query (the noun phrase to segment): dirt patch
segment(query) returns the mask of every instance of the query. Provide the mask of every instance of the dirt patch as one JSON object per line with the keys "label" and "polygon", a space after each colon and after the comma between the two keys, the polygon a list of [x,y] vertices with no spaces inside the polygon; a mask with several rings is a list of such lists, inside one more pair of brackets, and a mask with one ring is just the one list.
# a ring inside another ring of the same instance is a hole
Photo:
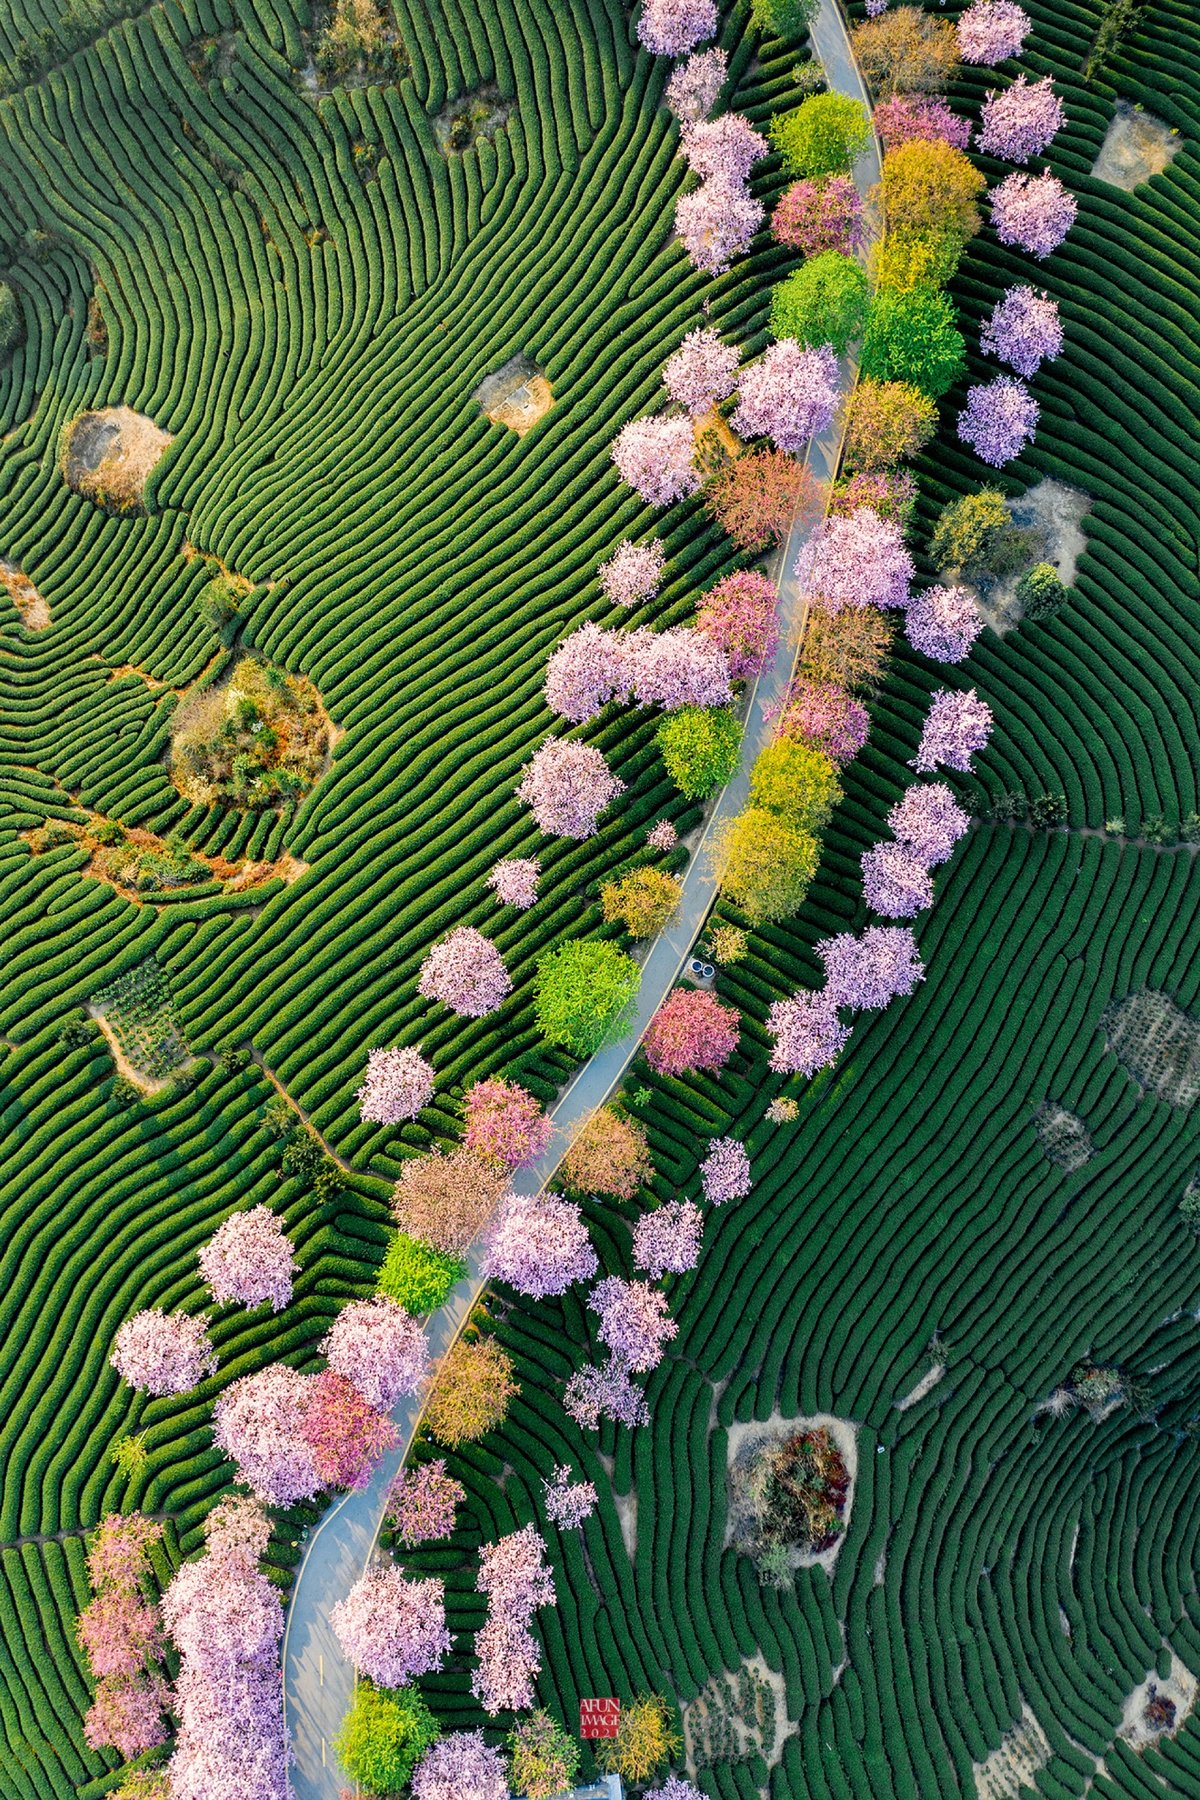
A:
{"label": "dirt patch", "polygon": [[[742,1763],[754,1756],[761,1756],[769,1768],[775,1768],[792,1727],[788,1717],[786,1685],[782,1672],[770,1670],[760,1654],[744,1660],[733,1674],[719,1673],[711,1677],[697,1697],[682,1709],[687,1774],[693,1781],[705,1768]],[[767,1788],[758,1790],[766,1798]]]}
{"label": "dirt patch", "polygon": [[1036,1774],[1050,1762],[1052,1752],[1048,1737],[1027,1703],[1023,1702],[1021,1719],[1004,1735],[1000,1744],[984,1761],[973,1764],[977,1800],[1015,1800],[1022,1788],[1033,1789]]}
{"label": "dirt patch", "polygon": [[[827,1430],[845,1464],[848,1480],[841,1516],[841,1527],[836,1542],[823,1551],[791,1549],[788,1557],[792,1568],[822,1567],[831,1575],[850,1525],[857,1477],[857,1424],[831,1415],[817,1415],[788,1418],[775,1410],[767,1421],[735,1422],[728,1429],[726,1449],[727,1471],[731,1477],[735,1464],[766,1441],[795,1432]],[[725,1545],[733,1542],[736,1526],[732,1505],[726,1520]]]}
{"label": "dirt patch", "polygon": [[909,1393],[893,1403],[897,1410],[906,1411],[928,1395],[945,1374],[945,1363],[938,1362],[926,1372]]}
{"label": "dirt patch", "polygon": [[1034,1113],[1034,1127],[1044,1155],[1051,1162],[1066,1172],[1074,1172],[1086,1164],[1096,1152],[1084,1120],[1053,1102],[1046,1102]]}
{"label": "dirt patch", "polygon": [[1189,1017],[1165,993],[1147,989],[1109,1005],[1101,1019],[1107,1045],[1140,1087],[1173,1106],[1190,1109],[1200,1097],[1200,1024]]}
{"label": "dirt patch", "polygon": [[503,100],[497,87],[489,85],[450,102],[434,117],[433,126],[435,139],[443,155],[460,154],[482,139],[490,141],[507,122],[513,109],[512,103]]}
{"label": "dirt patch", "polygon": [[508,427],[519,437],[524,436],[555,404],[550,384],[543,372],[526,356],[518,354],[482,382],[473,396],[490,421]]}
{"label": "dirt patch", "polygon": [[142,508],[146,481],[174,439],[147,416],[124,406],[80,413],[65,426],[60,447],[60,460],[65,481],[78,493],[120,513]]}
{"label": "dirt patch", "polygon": [[118,1075],[148,1094],[162,1092],[170,1083],[170,1078],[165,1076],[152,1076],[135,1067],[121,1048],[111,1024],[92,1003],[88,1003],[86,1010],[97,1023],[109,1047]]}
{"label": "dirt patch", "polygon": [[1172,1650],[1170,1654],[1170,1674],[1164,1678],[1153,1672],[1125,1699],[1121,1723],[1117,1735],[1135,1750],[1141,1750],[1178,1730],[1195,1706],[1198,1679]]}
{"label": "dirt patch", "polygon": [[[1082,523],[1094,504],[1090,494],[1047,477],[1007,505],[1015,524],[1030,534],[1031,563],[1047,562],[1054,566],[1064,586],[1070,587],[1075,578],[1078,562],[1088,544]],[[1000,635],[1016,627],[1023,613],[1016,591],[1023,570],[1000,579],[967,586],[977,599],[988,625]],[[954,579],[943,571],[943,579]]]}
{"label": "dirt patch", "polygon": [[29,631],[39,631],[48,628],[51,623],[51,611],[49,603],[16,565],[0,557],[0,584],[9,595],[20,617],[22,625]]}
{"label": "dirt patch", "polygon": [[1091,172],[1094,177],[1126,191],[1133,191],[1140,183],[1164,171],[1182,146],[1183,140],[1178,132],[1153,115],[1124,100],[1117,100],[1115,112]]}
{"label": "dirt patch", "polygon": [[125,828],[97,813],[87,812],[84,823],[56,820],[43,827],[18,833],[35,855],[70,841],[84,850],[89,859],[82,872],[90,878],[102,881],[138,904],[154,896],[160,904],[173,888],[183,889],[210,880],[222,881],[227,893],[237,893],[278,878],[291,886],[311,865],[287,853],[276,859],[238,862],[188,849],[178,839],[167,839],[142,828]]}
{"label": "dirt patch", "polygon": [[631,1566],[636,1563],[637,1525],[637,1496],[634,1488],[628,1494],[620,1495],[614,1492],[613,1498],[620,1525],[622,1537]]}

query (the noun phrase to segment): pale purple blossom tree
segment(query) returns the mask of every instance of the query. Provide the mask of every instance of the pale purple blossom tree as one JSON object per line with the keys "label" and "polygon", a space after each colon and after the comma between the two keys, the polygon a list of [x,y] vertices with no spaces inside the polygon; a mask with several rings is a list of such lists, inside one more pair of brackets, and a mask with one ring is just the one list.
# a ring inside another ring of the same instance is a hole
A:
{"label": "pale purple blossom tree", "polygon": [[619,543],[610,558],[599,567],[598,574],[601,590],[610,603],[629,608],[657,593],[663,577],[665,556],[662,540],[654,538],[640,545],[625,539]]}
{"label": "pale purple blossom tree", "polygon": [[739,386],[739,403],[731,418],[732,428],[745,438],[765,436],[779,449],[792,454],[799,451],[830,425],[839,401],[837,357],[828,345],[807,349],[792,339],[785,338],[768,347],[762,357],[743,371]]}
{"label": "pale purple blossom tree", "polygon": [[710,1141],[707,1154],[699,1168],[704,1196],[709,1203],[717,1205],[746,1197],[752,1189],[750,1162],[744,1144],[727,1136]]}
{"label": "pale purple blossom tree", "polygon": [[664,366],[662,376],[667,393],[693,417],[705,415],[717,402],[731,395],[737,380],[738,353],[735,347],[725,343],[715,329],[705,327],[689,332]]}
{"label": "pale purple blossom tree", "polygon": [[420,1542],[448,1539],[454,1532],[456,1509],[465,1497],[465,1487],[446,1472],[445,1460],[440,1458],[413,1468],[403,1468],[391,1483],[385,1504],[385,1515],[393,1521],[396,1532],[405,1546],[411,1549]]}
{"label": "pale purple blossom tree", "polygon": [[[662,1785],[648,1792],[645,1800],[704,1800],[704,1796],[692,1783],[677,1775],[670,1775]],[[887,0],[882,0],[882,4],[876,4],[874,8],[875,13],[882,12],[886,7]],[[868,16],[872,14],[872,0],[867,0]]]}
{"label": "pale purple blossom tree", "polygon": [[1012,376],[998,375],[989,383],[968,388],[966,408],[958,415],[957,434],[960,440],[970,445],[981,460],[994,467],[1000,467],[1017,457],[1035,434],[1041,408],[1025,383]]}
{"label": "pale purple blossom tree", "polygon": [[282,1630],[282,1608],[279,1594],[267,1577],[245,1562],[236,1563],[237,1581],[220,1580],[216,1560],[211,1555],[182,1564],[163,1596],[162,1609],[167,1629],[182,1658],[211,1664],[226,1670],[272,1656]]}
{"label": "pale purple blossom tree", "polygon": [[886,841],[872,846],[861,858],[864,893],[867,906],[874,913],[891,918],[911,918],[933,903],[933,884],[928,865],[898,842]]}
{"label": "pale purple blossom tree", "polygon": [[610,701],[628,698],[631,672],[624,645],[636,634],[610,632],[588,621],[571,633],[553,653],[548,662],[544,686],[546,704],[551,711],[575,723],[583,723],[597,716]]}
{"label": "pale purple blossom tree", "polygon": [[434,1071],[431,1064],[420,1055],[420,1046],[369,1050],[365,1080],[356,1093],[364,1122],[393,1125],[415,1117],[428,1102],[434,1091]]}
{"label": "pale purple blossom tree", "polygon": [[1014,171],[989,193],[992,223],[1001,243],[1026,250],[1042,261],[1061,244],[1074,224],[1077,213],[1077,202],[1056,176],[1045,170],[1039,177]]}
{"label": "pale purple blossom tree", "polygon": [[1058,304],[1044,293],[1026,285],[1013,285],[998,301],[981,331],[980,348],[983,354],[993,355],[1027,379],[1035,375],[1043,361],[1054,361],[1062,351],[1064,340]]}
{"label": "pale purple blossom tree", "polygon": [[489,1597],[486,1623],[477,1635],[475,1648],[479,1663],[470,1686],[486,1712],[493,1716],[502,1710],[522,1710],[533,1705],[533,1678],[540,1670],[540,1654],[528,1627],[538,1607],[556,1604],[553,1578],[544,1561],[545,1544],[535,1527],[530,1525],[481,1548],[476,1588]]}
{"label": "pale purple blossom tree", "polygon": [[686,55],[698,43],[714,35],[718,24],[718,12],[713,0],[644,0],[643,10],[637,26],[637,34],[641,43],[651,54],[675,57]]}
{"label": "pale purple blossom tree", "polygon": [[518,798],[530,806],[542,832],[583,841],[595,832],[599,815],[626,785],[609,770],[603,755],[597,748],[570,740],[551,737],[540,746],[525,769],[517,791]]}
{"label": "pale purple blossom tree", "polygon": [[540,861],[535,858],[508,858],[497,862],[488,875],[486,884],[495,893],[498,903],[512,906],[518,910],[527,910],[536,900],[541,868]]}
{"label": "pale purple blossom tree", "polygon": [[911,995],[924,973],[911,927],[877,927],[869,927],[858,938],[848,932],[816,942],[816,950],[826,969],[826,994],[833,1004],[858,1010],[884,1008],[894,997]]}
{"label": "pale purple blossom tree", "polygon": [[727,112],[711,122],[698,124],[683,133],[681,144],[682,153],[692,171],[701,178],[732,186],[745,184],[755,163],[768,154],[768,142],[750,124],[744,116],[736,112]]}
{"label": "pale purple blossom tree", "polygon": [[776,1039],[768,1064],[775,1073],[798,1073],[808,1077],[833,1064],[849,1039],[851,1029],[840,1022],[836,1006],[826,992],[801,992],[772,1004],[767,1016],[767,1031]]}
{"label": "pale purple blossom tree", "polygon": [[952,790],[944,783],[924,783],[911,785],[888,813],[886,822],[899,842],[929,866],[940,864],[951,856],[958,841],[969,829],[969,816],[955,799]]}
{"label": "pale purple blossom tree", "polygon": [[505,1197],[486,1230],[483,1273],[487,1279],[500,1279],[527,1296],[537,1299],[564,1294],[574,1283],[592,1280],[599,1266],[579,1206],[552,1193],[530,1195],[509,1193]]}
{"label": "pale purple blossom tree", "polygon": [[976,0],[958,19],[957,32],[959,56],[963,62],[978,65],[994,65],[1018,55],[1032,26],[1029,16],[1014,0]]}
{"label": "pale purple blossom tree", "polygon": [[599,1315],[598,1335],[616,1361],[631,1372],[642,1373],[652,1370],[661,1360],[667,1343],[677,1335],[678,1325],[668,1315],[665,1296],[644,1281],[628,1281],[610,1275],[599,1282],[589,1295],[588,1306]]}
{"label": "pale purple blossom tree", "polygon": [[633,698],[637,704],[673,711],[685,706],[705,708],[726,704],[731,697],[728,663],[724,654],[711,639],[698,630],[688,627],[675,627],[662,632],[642,631],[619,634],[627,639],[626,653],[630,658]]}
{"label": "pale purple blossom tree", "polygon": [[702,182],[699,188],[680,197],[676,205],[675,228],[691,263],[701,273],[714,276],[725,272],[735,258],[745,253],[765,217],[764,206],[739,184],[709,180]]}
{"label": "pale purple blossom tree", "polygon": [[802,179],[788,187],[772,214],[771,231],[777,241],[808,258],[832,250],[849,256],[861,248],[863,241],[862,198],[852,178],[845,175],[835,175],[817,179]]}
{"label": "pale purple blossom tree", "polygon": [[182,1313],[168,1314],[156,1307],[136,1313],[118,1329],[109,1363],[129,1385],[158,1397],[187,1392],[217,1370],[217,1358],[209,1342],[205,1319]]}
{"label": "pale purple blossom tree", "polygon": [[716,102],[728,76],[728,59],[724,51],[715,48],[693,54],[673,72],[667,84],[665,97],[667,105],[685,130],[707,118]]}
{"label": "pale purple blossom tree", "polygon": [[977,599],[969,589],[961,586],[932,586],[916,596],[909,605],[906,615],[906,631],[910,643],[918,652],[935,661],[957,663],[965,658],[984,628],[984,620]]}
{"label": "pale purple blossom tree", "polygon": [[251,1309],[267,1303],[276,1313],[289,1303],[297,1264],[280,1218],[263,1204],[230,1215],[198,1253],[199,1266],[217,1304],[235,1303]]}
{"label": "pale purple blossom tree", "polygon": [[414,1772],[411,1785],[413,1800],[508,1800],[509,1788],[505,1763],[501,1752],[486,1745],[482,1730],[454,1732],[434,1743],[428,1750]]}
{"label": "pale purple blossom tree", "polygon": [[311,1378],[280,1362],[236,1380],[219,1398],[214,1409],[214,1438],[218,1448],[238,1465],[238,1477],[266,1504],[285,1507],[315,1494],[322,1485],[312,1451],[303,1434],[304,1417]]}
{"label": "pale purple blossom tree", "polygon": [[612,457],[622,478],[648,505],[663,506],[696,493],[702,483],[694,463],[695,441],[690,423],[686,418],[662,415],[632,420],[619,433],[612,446]]}
{"label": "pale purple blossom tree", "polygon": [[912,140],[941,140],[958,149],[966,150],[972,132],[970,122],[954,113],[944,97],[924,94],[898,94],[875,107],[873,118],[876,130],[886,149],[892,149]]}
{"label": "pale purple blossom tree", "polygon": [[371,1565],[343,1599],[330,1608],[330,1623],[343,1652],[357,1671],[380,1687],[398,1687],[441,1668],[452,1644],[446,1624],[443,1582],[436,1579],[408,1580],[394,1563]]}
{"label": "pale purple blossom tree", "polygon": [[544,1504],[547,1517],[561,1530],[579,1529],[594,1510],[598,1502],[595,1485],[588,1481],[572,1482],[570,1466],[557,1465],[552,1476],[543,1481]]}
{"label": "pale purple blossom tree", "polygon": [[656,1280],[667,1274],[683,1273],[695,1267],[699,1259],[703,1220],[699,1209],[694,1203],[685,1200],[667,1202],[640,1217],[633,1231],[633,1263]]}
{"label": "pale purple blossom tree", "polygon": [[534,1162],[548,1144],[553,1131],[553,1124],[538,1101],[522,1086],[495,1077],[472,1083],[464,1095],[465,1143],[468,1149],[493,1157],[510,1170]]}
{"label": "pale purple blossom tree", "polygon": [[646,840],[648,846],[658,851],[668,851],[675,847],[678,841],[678,833],[676,827],[669,819],[664,818],[659,820],[647,831]]}
{"label": "pale purple blossom tree", "polygon": [[459,1015],[474,1018],[483,1017],[497,1010],[511,991],[513,985],[498,948],[474,927],[465,926],[457,928],[430,949],[422,965],[417,990],[423,997],[437,1000]]}
{"label": "pale purple blossom tree", "polygon": [[1022,73],[1007,89],[989,92],[983,106],[977,145],[979,152],[1023,165],[1042,153],[1063,125],[1065,116],[1062,102],[1054,92],[1051,77],[1031,84]]}
{"label": "pale purple blossom tree", "polygon": [[643,1392],[631,1381],[628,1366],[612,1358],[600,1366],[588,1365],[574,1372],[567,1382],[564,1394],[564,1409],[581,1430],[597,1430],[602,1418],[609,1418],[615,1423],[634,1428],[649,1423],[649,1411]]}
{"label": "pale purple blossom tree", "polygon": [[696,629],[711,640],[726,657],[730,676],[740,678],[757,676],[774,654],[778,644],[777,595],[775,584],[765,575],[755,570],[739,570],[725,577],[703,595],[697,608]]}
{"label": "pale purple blossom tree", "polygon": [[869,729],[869,715],[866,708],[837,683],[801,677],[791,687],[779,724],[780,733],[822,751],[840,768],[855,758],[866,743]]}
{"label": "pale purple blossom tree", "polygon": [[406,1311],[388,1296],[379,1295],[350,1303],[340,1310],[320,1347],[331,1369],[349,1379],[371,1406],[382,1412],[390,1412],[400,1398],[416,1392],[429,1368],[428,1347],[422,1329]]}
{"label": "pale purple blossom tree", "polygon": [[832,613],[847,607],[901,607],[907,605],[914,566],[898,525],[865,506],[849,516],[831,516],[813,531],[797,559],[795,573],[799,580]]}
{"label": "pale purple blossom tree", "polygon": [[962,772],[970,772],[972,755],[986,746],[993,724],[992,712],[972,688],[963,693],[940,689],[932,695],[917,754],[910,764],[919,773],[932,773],[939,764]]}

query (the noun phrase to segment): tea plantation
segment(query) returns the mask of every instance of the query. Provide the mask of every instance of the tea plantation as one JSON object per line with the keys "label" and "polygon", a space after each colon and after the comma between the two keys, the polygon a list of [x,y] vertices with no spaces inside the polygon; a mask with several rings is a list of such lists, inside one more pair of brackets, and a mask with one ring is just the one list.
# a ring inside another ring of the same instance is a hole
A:
{"label": "tea plantation", "polygon": [[[108,1510],[138,1507],[165,1519],[164,1581],[233,1474],[210,1440],[212,1402],[230,1381],[281,1357],[307,1367],[339,1306],[374,1289],[400,1154],[459,1136],[462,1085],[500,1070],[548,1101],[574,1067],[534,1027],[531,970],[549,944],[602,928],[597,879],[640,850],[653,820],[696,825],[654,750],[655,718],[631,711],[586,732],[629,788],[585,844],[541,838],[512,791],[551,722],[540,692],[548,653],[572,624],[617,621],[594,577],[617,540],[655,524],[608,459],[618,427],[656,400],[662,363],[701,315],[754,355],[785,255],[763,232],[729,275],[702,281],[670,233],[684,172],[661,95],[669,64],[638,51],[620,0],[395,0],[394,67],[347,83],[313,66],[319,21],[297,0],[161,0],[128,14],[20,0],[0,20],[0,273],[19,303],[22,337],[0,370],[1,556],[37,588],[48,627],[0,595],[0,1129],[0,1797],[94,1800],[117,1785],[117,1757],[83,1742],[90,1687],[72,1623],[88,1597],[83,1538]],[[1200,1123],[1140,1089],[1104,1044],[1104,1008],[1145,987],[1200,1008],[1200,866],[1179,830],[1200,809],[1199,624],[1200,19],[1188,0],[1144,6],[1096,79],[1081,79],[1102,0],[1030,0],[1029,74],[1052,75],[1069,113],[1049,161],[1080,202],[1072,236],[1037,272],[984,231],[952,283],[979,381],[978,325],[1007,283],[1032,278],[1060,303],[1067,349],[1040,375],[1037,443],[993,482],[1014,495],[1047,476],[1092,497],[1075,585],[1056,617],[983,636],[953,681],[987,699],[997,724],[976,776],[954,778],[978,816],[918,933],[927,976],[912,999],[860,1020],[839,1066],[806,1086],[767,1071],[769,1004],[820,979],[815,941],[863,925],[858,860],[904,787],[935,670],[905,647],[893,662],[802,914],[756,930],[719,990],[743,1015],[740,1050],[719,1078],[636,1075],[661,1198],[696,1194],[700,1145],[729,1132],[750,1149],[753,1193],[709,1217],[700,1266],[669,1289],[680,1332],[648,1384],[650,1426],[582,1436],[560,1402],[594,1326],[581,1297],[491,1310],[522,1385],[505,1424],[450,1460],[469,1490],[455,1543],[405,1560],[446,1579],[452,1629],[476,1630],[484,1607],[461,1551],[539,1518],[542,1478],[569,1462],[597,1484],[601,1504],[581,1533],[548,1531],[559,1604],[538,1614],[541,1701],[572,1725],[580,1696],[664,1693],[698,1746],[696,1697],[746,1668],[773,1693],[779,1747],[711,1733],[698,1780],[713,1799],[914,1800],[1003,1791],[975,1772],[1025,1720],[1025,1785],[1046,1797],[1200,1795],[1200,1713],[1138,1754],[1116,1736],[1126,1698],[1174,1656],[1200,1675],[1200,1248],[1177,1211],[1200,1157]],[[170,780],[170,721],[183,693],[231,668],[239,643],[314,686],[333,728],[330,764],[304,796],[259,810],[188,802]],[[727,1439],[734,1424],[818,1413],[858,1425],[853,1509],[836,1561],[774,1590],[725,1542]],[[140,1307],[204,1307],[196,1253],[231,1210],[261,1200],[282,1215],[301,1267],[291,1305],[276,1316],[219,1308],[210,1327],[221,1370],[180,1400],[134,1397],[107,1363],[117,1327]],[[171,436],[135,507],[101,505],[63,480],[62,431],[80,412],[129,406]],[[460,923],[487,929],[515,980],[502,1013],[473,1022],[420,1000],[415,977],[430,944]],[[119,892],[64,826],[98,818],[184,845],[211,879]],[[439,1072],[434,1105],[397,1133],[362,1124],[355,1098],[369,1047],[419,1041]],[[642,623],[674,624],[738,558],[696,502],[665,514],[668,582]],[[1128,194],[1090,175],[1118,94],[1176,126],[1184,143],[1165,172]],[[795,98],[796,48],[752,32],[742,2],[722,14],[736,106],[757,125]],[[982,467],[953,437],[961,382],[919,464],[918,546],[944,502],[981,486]],[[544,372],[555,403],[523,436],[485,417],[475,390],[517,354]],[[505,855],[542,857],[541,899],[529,920],[497,907],[483,878]],[[1070,1174],[1046,1157],[1034,1120],[1046,1101],[1083,1119],[1095,1153]],[[485,1724],[462,1659],[421,1685],[447,1729]],[[1037,1410],[1082,1364],[1121,1371],[1123,1405]],[[586,1209],[603,1268],[628,1273],[630,1204]],[[445,142],[457,106],[496,94],[503,117],[465,151]],[[291,1172],[262,1115],[280,1097],[320,1168]],[[279,1522],[267,1563],[285,1588],[311,1509]],[[222,624],[198,600],[224,574],[237,612]],[[990,75],[973,71],[950,95],[976,111]],[[773,156],[753,180],[768,204],[784,184]],[[764,1121],[776,1094],[799,1098],[796,1123]]]}

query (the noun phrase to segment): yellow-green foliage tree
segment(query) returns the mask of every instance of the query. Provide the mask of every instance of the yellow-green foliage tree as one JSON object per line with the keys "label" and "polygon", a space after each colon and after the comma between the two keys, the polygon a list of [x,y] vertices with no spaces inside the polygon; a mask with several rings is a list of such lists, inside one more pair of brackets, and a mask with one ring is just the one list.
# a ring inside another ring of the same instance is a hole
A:
{"label": "yellow-green foliage tree", "polygon": [[751,770],[750,789],[753,804],[779,814],[800,830],[816,834],[822,830],[843,794],[832,761],[820,751],[788,738],[778,737],[759,754]]}
{"label": "yellow-green foliage tree", "polygon": [[884,470],[915,457],[930,440],[936,430],[937,410],[935,403],[912,383],[863,379],[855,390],[844,450],[845,467],[872,472]]}
{"label": "yellow-green foliage tree", "polygon": [[802,904],[819,862],[819,846],[812,834],[791,824],[788,820],[759,806],[751,806],[726,825],[717,844],[720,890],[739,905],[754,925],[794,915]]}
{"label": "yellow-green foliage tree", "polygon": [[642,1785],[681,1749],[681,1741],[675,1729],[667,1702],[660,1695],[642,1694],[622,1706],[617,1737],[599,1741],[598,1760],[604,1770],[617,1773],[627,1782]]}
{"label": "yellow-green foliage tree", "polygon": [[425,1410],[425,1423],[435,1440],[453,1450],[464,1443],[475,1441],[504,1420],[511,1397],[518,1391],[511,1358],[493,1340],[461,1338],[454,1344],[442,1362]]}
{"label": "yellow-green foliage tree", "polygon": [[639,939],[655,935],[668,921],[679,905],[682,889],[680,882],[670,874],[652,867],[642,867],[601,886],[601,903],[606,922],[621,922],[632,937]]}
{"label": "yellow-green foliage tree", "polygon": [[961,249],[982,227],[977,202],[987,183],[965,153],[944,141],[916,139],[890,150],[883,159],[880,190],[889,234],[900,237],[915,237],[929,245],[952,244]]}
{"label": "yellow-green foliage tree", "polygon": [[853,33],[854,52],[875,94],[882,96],[917,92],[942,93],[958,67],[957,35],[952,21],[933,17],[916,6],[901,6],[860,24]]}

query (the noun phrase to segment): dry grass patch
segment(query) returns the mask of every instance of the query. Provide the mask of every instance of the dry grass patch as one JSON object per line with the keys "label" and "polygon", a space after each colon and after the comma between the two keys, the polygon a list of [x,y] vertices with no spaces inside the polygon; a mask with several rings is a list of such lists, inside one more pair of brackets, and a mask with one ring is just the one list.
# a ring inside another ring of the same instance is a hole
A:
{"label": "dry grass patch", "polygon": [[524,436],[555,404],[550,382],[541,370],[526,356],[520,354],[510,359],[502,368],[484,379],[475,392],[474,398],[491,422],[508,427],[519,437]]}
{"label": "dry grass patch", "polygon": [[60,462],[65,481],[78,493],[115,512],[130,512],[143,509],[145,483],[174,438],[147,416],[124,406],[80,413],[65,426],[60,443]]}
{"label": "dry grass patch", "polygon": [[12,601],[26,630],[39,631],[48,628],[51,623],[51,611],[49,602],[42,596],[34,585],[16,565],[5,559],[0,558],[0,582]]}
{"label": "dry grass patch", "polygon": [[1155,116],[1124,100],[1117,100],[1115,112],[1091,172],[1093,176],[1125,191],[1132,191],[1144,181],[1165,170],[1182,146],[1183,140],[1177,131]]}

